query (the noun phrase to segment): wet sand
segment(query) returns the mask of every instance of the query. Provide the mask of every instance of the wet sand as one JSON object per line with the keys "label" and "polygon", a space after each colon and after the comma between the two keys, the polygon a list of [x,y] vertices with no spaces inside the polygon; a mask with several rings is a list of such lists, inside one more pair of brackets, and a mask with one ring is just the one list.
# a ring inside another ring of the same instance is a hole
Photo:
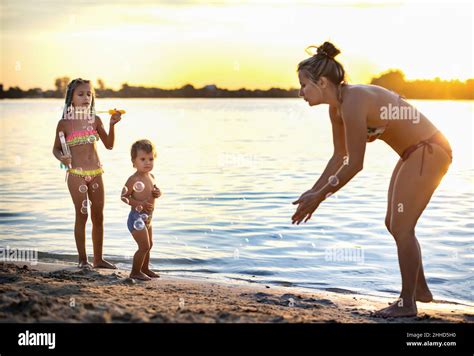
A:
{"label": "wet sand", "polygon": [[472,323],[474,319],[474,307],[467,305],[445,301],[435,301],[431,303],[418,303],[418,317],[381,319],[371,316],[371,312],[386,306],[392,299],[355,294],[332,292],[311,292],[291,287],[279,287],[249,284],[216,283],[205,280],[186,279],[162,274],[160,278],[145,282],[128,279],[129,270],[94,270],[78,269],[75,264],[57,263],[40,263],[33,265],[22,263],[0,263],[0,322],[85,322],[114,323],[147,322],[170,323],[447,323]]}

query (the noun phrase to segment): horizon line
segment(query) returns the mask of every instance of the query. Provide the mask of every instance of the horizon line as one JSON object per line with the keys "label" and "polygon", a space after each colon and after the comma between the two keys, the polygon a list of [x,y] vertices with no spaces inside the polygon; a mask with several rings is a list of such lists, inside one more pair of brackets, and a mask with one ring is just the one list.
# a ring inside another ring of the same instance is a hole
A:
{"label": "horizon line", "polygon": [[[122,83],[122,87],[118,88],[114,88],[106,87],[103,89],[98,88],[97,81],[102,78],[99,78],[95,80],[96,85],[92,84],[95,90],[105,90],[120,91],[125,84],[129,87],[152,89],[169,90],[167,91],[179,90],[191,85],[196,90],[208,88],[209,87],[215,87],[218,89],[232,91],[244,90],[253,91],[268,91],[272,89],[287,90],[289,91],[294,90],[298,90],[298,87],[285,87],[271,86],[267,88],[269,89],[240,87],[235,89],[225,88],[213,83],[200,86],[189,82],[179,87],[170,87],[148,86],[140,84],[130,84],[127,82]],[[472,78],[461,79],[457,78],[443,79],[439,77],[432,78],[418,78],[403,81],[406,83],[419,81],[442,82],[455,82],[466,83],[469,81],[474,80],[474,77]],[[23,90],[19,85],[11,85],[7,87],[3,87],[3,91],[6,91],[12,88],[18,88],[21,90],[26,91],[34,89],[39,89],[43,91],[57,91],[53,88],[31,87]],[[370,82],[362,83],[353,83],[347,80],[346,84],[359,84],[370,85]],[[381,77],[378,77],[372,77],[371,80]],[[0,86],[4,86],[2,82],[0,82]],[[384,72],[385,74],[389,72]]]}

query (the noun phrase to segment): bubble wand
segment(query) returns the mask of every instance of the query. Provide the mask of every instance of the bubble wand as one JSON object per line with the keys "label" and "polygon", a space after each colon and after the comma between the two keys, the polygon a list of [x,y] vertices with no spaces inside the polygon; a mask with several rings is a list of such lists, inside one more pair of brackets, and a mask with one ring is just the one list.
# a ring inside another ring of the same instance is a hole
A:
{"label": "bubble wand", "polygon": [[107,113],[111,115],[112,115],[118,112],[118,113],[122,114],[122,115],[126,113],[126,111],[124,110],[109,109],[111,110],[101,111],[95,111],[95,113]]}

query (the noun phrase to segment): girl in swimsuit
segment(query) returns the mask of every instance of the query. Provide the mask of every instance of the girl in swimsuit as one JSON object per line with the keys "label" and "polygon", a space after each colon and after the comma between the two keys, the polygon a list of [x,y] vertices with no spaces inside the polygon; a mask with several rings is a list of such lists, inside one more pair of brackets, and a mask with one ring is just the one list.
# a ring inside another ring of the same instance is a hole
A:
{"label": "girl in swimsuit", "polygon": [[[67,178],[68,188],[75,207],[75,226],[74,230],[76,245],[78,251],[80,268],[116,268],[113,264],[103,259],[103,225],[104,187],[102,179],[103,171],[96,148],[96,143],[100,138],[107,149],[112,149],[114,144],[114,125],[122,119],[119,111],[110,117],[109,133],[107,134],[100,118],[95,115],[95,97],[94,90],[89,80],[84,80],[79,78],[70,82],[67,88],[63,115],[57,126],[52,154],[63,164],[68,167]],[[93,249],[94,255],[92,266],[88,261],[85,245],[85,227],[90,209],[91,214]],[[63,151],[59,136],[61,131],[66,139],[67,151],[70,151],[70,155]]]}
{"label": "girl in swimsuit", "polygon": [[[399,154],[400,158],[393,172],[388,193],[388,204],[385,222],[387,229],[394,238],[397,246],[402,285],[399,299],[387,307],[376,312],[375,315],[385,317],[413,316],[417,314],[417,302],[429,302],[434,299],[427,285],[423,269],[420,246],[415,235],[415,227],[418,219],[426,207],[432,195],[452,162],[452,153],[449,143],[442,133],[423,115],[400,96],[382,87],[371,85],[350,85],[345,82],[345,72],[341,64],[333,58],[341,52],[332,43],[326,42],[317,48],[317,53],[299,63],[298,72],[301,88],[299,94],[311,106],[322,104],[329,104],[329,114],[332,125],[334,152],[324,171],[312,188],[301,195],[293,204],[298,205],[296,212],[292,217],[292,222],[297,224],[308,221],[321,202],[347,184],[362,168],[366,144],[380,138]],[[402,118],[399,114],[386,116],[387,108],[392,109],[387,111],[409,114]]]}

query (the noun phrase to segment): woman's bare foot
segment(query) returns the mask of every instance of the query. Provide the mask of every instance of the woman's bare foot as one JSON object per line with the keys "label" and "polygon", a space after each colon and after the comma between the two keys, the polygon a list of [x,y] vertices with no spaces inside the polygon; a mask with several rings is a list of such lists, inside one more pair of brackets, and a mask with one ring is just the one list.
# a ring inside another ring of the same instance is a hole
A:
{"label": "woman's bare foot", "polygon": [[78,268],[85,269],[92,269],[93,267],[93,265],[87,261],[79,261],[78,266]]}
{"label": "woman's bare foot", "polygon": [[148,276],[152,278],[160,278],[160,276],[156,273],[153,271],[149,269],[145,269],[147,270],[141,270],[141,272],[142,272]]}
{"label": "woman's bare foot", "polygon": [[94,261],[94,268],[98,268],[113,269],[117,269],[117,267],[113,264],[107,261],[102,259],[103,260],[97,261],[99,262]]}
{"label": "woman's bare foot", "polygon": [[415,297],[416,301],[418,301],[426,303],[433,301],[433,296],[429,289],[421,290],[416,289]]}
{"label": "woman's bare foot", "polygon": [[136,279],[147,281],[151,280],[151,278],[144,273],[140,271],[139,273],[131,273],[129,278]]}
{"label": "woman's bare foot", "polygon": [[391,317],[412,317],[417,315],[417,310],[416,303],[409,304],[403,303],[403,299],[399,299],[387,307],[379,310],[374,313],[374,316],[386,318]]}

